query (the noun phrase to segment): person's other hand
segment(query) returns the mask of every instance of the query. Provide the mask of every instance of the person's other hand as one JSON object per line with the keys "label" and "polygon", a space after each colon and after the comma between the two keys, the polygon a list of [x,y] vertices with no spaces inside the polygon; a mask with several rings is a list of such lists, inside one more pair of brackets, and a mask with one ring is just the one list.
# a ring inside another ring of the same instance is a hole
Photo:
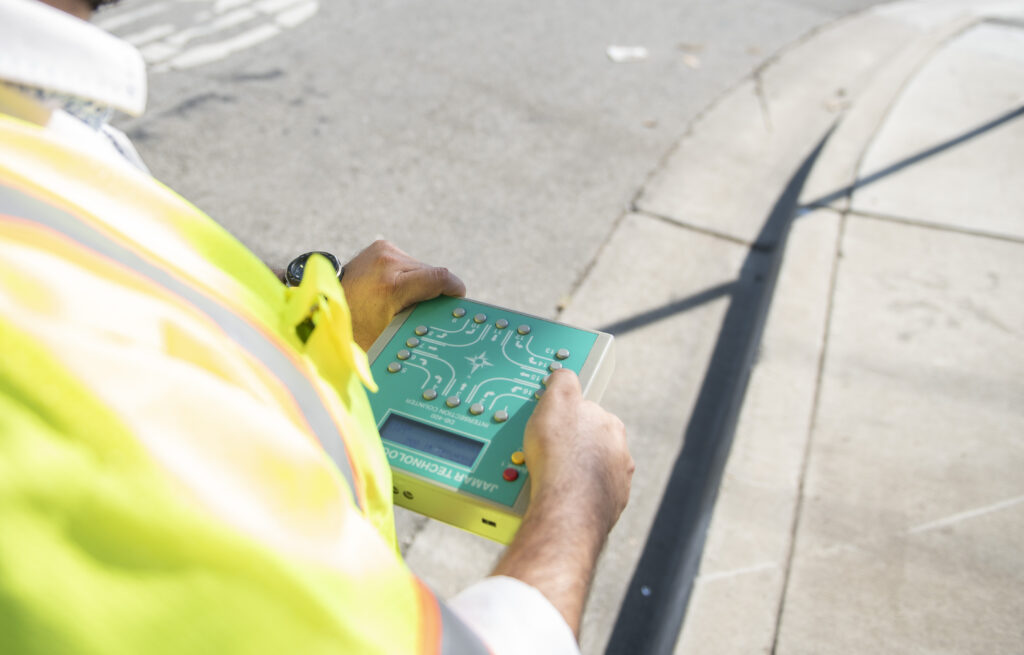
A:
{"label": "person's other hand", "polygon": [[442,295],[462,297],[466,291],[464,283],[446,268],[429,266],[416,260],[388,241],[377,240],[345,265],[342,283],[352,316],[354,339],[359,346],[367,350],[395,316],[410,305]]}
{"label": "person's other hand", "polygon": [[582,398],[579,380],[573,371],[561,369],[550,375],[546,390],[527,424],[524,436],[524,452],[532,480],[531,505],[551,503],[559,505],[559,513],[568,510],[596,521],[590,526],[598,532],[602,540],[615,523],[628,502],[631,480],[635,467],[627,445],[625,428],[620,419],[595,403]]}

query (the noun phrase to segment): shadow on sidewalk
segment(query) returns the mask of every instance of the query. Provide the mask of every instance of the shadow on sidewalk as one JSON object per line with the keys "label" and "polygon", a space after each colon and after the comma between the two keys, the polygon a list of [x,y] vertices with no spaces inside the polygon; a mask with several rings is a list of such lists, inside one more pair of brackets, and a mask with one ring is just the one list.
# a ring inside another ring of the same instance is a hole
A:
{"label": "shadow on sidewalk", "polygon": [[[858,190],[948,150],[965,143],[1019,117],[1024,116],[1024,105],[988,122],[930,148],[915,154],[857,180],[852,184],[796,207],[796,219],[816,209],[825,208]],[[672,316],[695,308],[724,296],[732,295],[739,284],[738,280],[714,286],[685,298],[599,328],[599,330],[619,336]],[[773,243],[764,241],[764,230],[751,247],[756,250],[765,250],[775,247]]]}
{"label": "shadow on sidewalk", "polygon": [[642,554],[630,583],[605,654],[671,654],[675,648],[699,566],[707,532],[751,372],[760,343],[793,221],[816,208],[825,207],[861,188],[976,138],[1024,114],[1022,106],[978,127],[904,159],[804,205],[799,204],[800,192],[835,126],[828,131],[788,182],[744,261],[738,278],[600,329],[618,336],[729,295],[730,302],[691,417],[685,430],[683,447],[672,470]]}

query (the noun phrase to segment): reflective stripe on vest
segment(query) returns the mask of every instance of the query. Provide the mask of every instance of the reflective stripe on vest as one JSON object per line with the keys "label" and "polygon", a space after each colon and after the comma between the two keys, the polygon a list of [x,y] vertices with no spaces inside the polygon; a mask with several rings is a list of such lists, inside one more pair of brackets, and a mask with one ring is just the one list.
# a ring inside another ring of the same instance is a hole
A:
{"label": "reflective stripe on vest", "polygon": [[[340,433],[313,386],[281,348],[248,322],[203,293],[197,290],[113,240],[67,211],[39,199],[5,183],[0,178],[0,221],[11,219],[28,222],[54,231],[82,246],[130,269],[184,300],[212,320],[235,342],[260,362],[279,379],[293,397],[303,417],[348,484],[355,503],[359,501],[355,492],[353,470]],[[441,655],[484,654],[489,652],[477,635],[428,590],[422,588],[424,602],[436,607],[436,613],[425,607],[423,621],[440,626],[439,636],[428,629],[424,637],[436,644],[424,644],[427,653],[436,647]]]}
{"label": "reflective stripe on vest", "polygon": [[87,225],[71,214],[5,184],[0,179],[0,213],[32,222],[56,231],[79,244],[127,267],[181,298],[214,321],[228,336],[260,362],[279,379],[293,397],[304,419],[347,483],[354,501],[358,504],[353,472],[343,439],[330,415],[311,384],[282,350],[252,325],[214,300],[188,285]]}

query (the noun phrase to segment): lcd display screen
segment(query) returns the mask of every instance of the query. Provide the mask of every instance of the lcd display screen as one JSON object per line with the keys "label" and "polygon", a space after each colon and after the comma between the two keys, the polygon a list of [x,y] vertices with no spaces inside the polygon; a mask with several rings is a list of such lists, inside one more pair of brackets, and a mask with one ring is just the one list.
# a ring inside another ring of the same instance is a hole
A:
{"label": "lcd display screen", "polygon": [[423,453],[437,457],[471,468],[485,443],[445,431],[392,413],[385,422],[380,431],[381,437],[393,443],[403,445]]}

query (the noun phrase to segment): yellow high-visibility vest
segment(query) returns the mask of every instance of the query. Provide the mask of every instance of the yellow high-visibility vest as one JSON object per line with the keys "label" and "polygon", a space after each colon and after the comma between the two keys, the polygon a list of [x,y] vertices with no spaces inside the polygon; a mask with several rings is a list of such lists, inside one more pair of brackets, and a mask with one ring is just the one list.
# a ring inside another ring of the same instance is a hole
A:
{"label": "yellow high-visibility vest", "polygon": [[[129,166],[117,166],[69,146],[33,123],[0,115],[0,653],[385,653],[486,652],[473,634],[404,566],[395,546],[390,475],[363,386],[373,388],[365,355],[352,339],[349,311],[333,270],[324,258],[311,258],[301,287],[287,290],[257,258],[213,221],[164,186]],[[310,318],[316,327],[304,343],[294,329]]]}

